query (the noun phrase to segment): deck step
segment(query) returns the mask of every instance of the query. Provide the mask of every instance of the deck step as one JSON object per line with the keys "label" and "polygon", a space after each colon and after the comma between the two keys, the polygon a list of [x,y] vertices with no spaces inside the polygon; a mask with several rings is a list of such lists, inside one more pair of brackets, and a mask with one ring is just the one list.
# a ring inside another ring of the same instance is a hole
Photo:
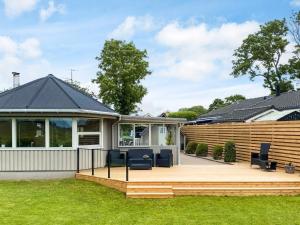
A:
{"label": "deck step", "polygon": [[300,187],[261,187],[257,188],[251,187],[212,187],[208,188],[206,187],[198,188],[200,187],[195,188],[197,187],[188,188],[185,187],[181,188],[173,188],[174,194],[177,195],[216,195],[220,196],[225,195],[231,196],[238,195],[299,195],[300,193]]}
{"label": "deck step", "polygon": [[146,185],[142,186],[140,185],[136,186],[132,185],[128,185],[127,188],[127,192],[132,193],[142,193],[146,192],[163,193],[172,192],[172,186],[165,186],[157,185],[159,186]]}
{"label": "deck step", "polygon": [[127,198],[172,198],[174,197],[174,193],[172,192],[143,192],[135,193],[127,192],[126,195]]}

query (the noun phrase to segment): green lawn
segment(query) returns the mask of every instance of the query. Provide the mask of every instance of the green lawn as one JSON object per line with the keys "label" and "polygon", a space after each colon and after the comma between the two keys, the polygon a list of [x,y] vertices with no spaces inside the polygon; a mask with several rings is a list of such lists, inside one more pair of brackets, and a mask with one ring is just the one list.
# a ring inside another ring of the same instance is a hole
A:
{"label": "green lawn", "polygon": [[113,190],[90,182],[69,179],[65,180],[37,181],[0,182],[0,224],[35,224],[114,224],[149,224],[153,225],[166,224],[231,224],[273,224],[283,225],[300,224],[300,196],[294,197],[180,197],[163,200],[152,200],[126,199],[123,194]]}

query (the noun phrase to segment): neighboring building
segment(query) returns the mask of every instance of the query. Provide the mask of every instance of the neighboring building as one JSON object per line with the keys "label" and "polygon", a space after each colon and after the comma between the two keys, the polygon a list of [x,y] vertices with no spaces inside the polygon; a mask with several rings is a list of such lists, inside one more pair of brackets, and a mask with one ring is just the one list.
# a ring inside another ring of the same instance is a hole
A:
{"label": "neighboring building", "polygon": [[[179,164],[180,126],[186,121],[182,119],[153,117],[124,116],[117,113],[113,110],[100,102],[52,75],[44,77],[4,92],[0,94],[0,171],[60,171],[70,171],[72,175],[76,169],[76,148],[101,149],[105,150],[119,148],[125,150],[132,148],[152,148],[155,152],[159,152],[161,148],[168,148],[173,150],[175,164]],[[89,168],[90,154],[81,156],[80,166],[82,169]],[[106,166],[106,152],[103,151],[96,156],[100,158],[100,162],[97,166]],[[169,131],[173,134],[173,140],[167,147],[166,140],[166,135]]]}
{"label": "neighboring building", "polygon": [[289,92],[283,93],[278,96],[267,96],[243,100],[210,112],[202,115],[195,121],[187,122],[190,124],[199,124],[216,123],[239,122],[269,121],[271,120],[275,121],[279,121],[300,120],[300,91],[291,91]]}

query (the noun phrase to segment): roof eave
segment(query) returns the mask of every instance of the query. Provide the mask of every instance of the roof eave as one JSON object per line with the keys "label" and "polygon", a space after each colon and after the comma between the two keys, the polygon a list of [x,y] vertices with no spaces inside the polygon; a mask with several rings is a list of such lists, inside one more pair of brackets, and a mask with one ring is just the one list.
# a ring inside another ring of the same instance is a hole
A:
{"label": "roof eave", "polygon": [[87,114],[106,115],[120,117],[120,114],[113,112],[107,112],[91,110],[79,109],[0,109],[0,113],[72,113]]}

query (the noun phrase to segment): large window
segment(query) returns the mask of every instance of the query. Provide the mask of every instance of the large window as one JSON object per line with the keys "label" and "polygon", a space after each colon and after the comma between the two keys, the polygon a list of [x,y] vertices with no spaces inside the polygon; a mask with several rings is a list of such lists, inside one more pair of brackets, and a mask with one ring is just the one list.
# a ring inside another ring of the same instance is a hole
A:
{"label": "large window", "polygon": [[49,119],[49,129],[50,143],[50,147],[72,147],[72,119],[62,118],[57,118],[53,119]]}
{"label": "large window", "polygon": [[135,125],[135,131],[134,135],[135,137],[134,141],[135,146],[149,146],[149,125],[142,124],[139,124]]}
{"label": "large window", "polygon": [[151,145],[167,146],[168,145],[176,145],[176,125],[155,124],[152,124],[151,127]]}
{"label": "large window", "polygon": [[120,124],[119,127],[119,146],[133,146],[134,144],[134,125],[132,124]]}
{"label": "large window", "polygon": [[101,130],[103,125],[99,119],[80,119],[77,121],[78,133],[78,140],[79,146],[97,146],[102,145],[101,141],[102,135]]}
{"label": "large window", "polygon": [[[156,146],[161,146],[176,145],[176,125],[158,124],[119,124],[119,146],[151,146],[149,145]],[[150,134],[151,131],[151,136]]]}
{"label": "large window", "polygon": [[17,147],[45,147],[45,120],[39,119],[33,119],[31,120],[27,119],[19,120],[18,118],[17,123]]}
{"label": "large window", "polygon": [[12,121],[9,119],[0,119],[0,148],[11,147],[12,147]]}

